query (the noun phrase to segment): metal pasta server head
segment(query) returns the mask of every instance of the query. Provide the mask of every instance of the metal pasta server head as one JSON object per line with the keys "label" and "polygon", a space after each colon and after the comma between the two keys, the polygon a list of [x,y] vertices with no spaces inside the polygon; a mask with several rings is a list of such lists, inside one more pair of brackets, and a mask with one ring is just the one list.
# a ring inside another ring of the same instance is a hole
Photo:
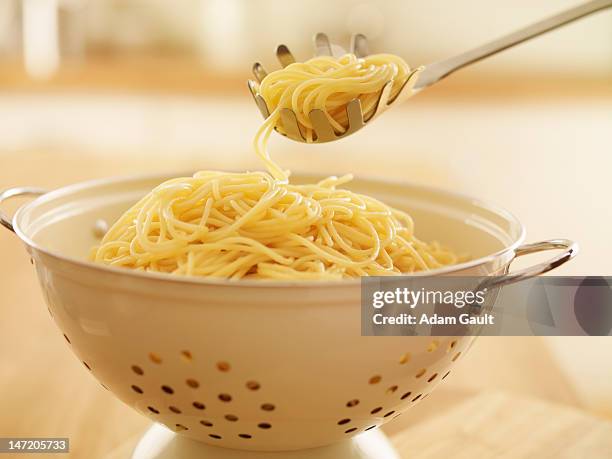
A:
{"label": "metal pasta server head", "polygon": [[[314,131],[312,142],[321,143],[343,138],[359,130],[392,105],[396,105],[423,89],[434,84],[457,70],[476,62],[588,15],[612,6],[612,0],[591,0],[522,28],[468,51],[416,69],[408,77],[402,88],[394,97],[390,98],[393,82],[389,81],[382,89],[375,109],[365,118],[359,98],[352,99],[346,106],[348,125],[343,133],[336,133],[324,112],[320,110],[312,110],[309,115]],[[287,137],[305,143],[307,140],[294,112],[284,107],[279,113]],[[357,33],[352,39],[350,51],[358,57],[364,57],[368,55],[366,36]],[[314,38],[316,55],[332,55],[332,47],[327,36],[319,32]],[[258,92],[258,84],[251,80],[248,86],[264,118],[268,118],[269,110],[264,99]],[[283,68],[296,61],[286,45],[279,45],[276,54]],[[254,63],[253,72],[257,81],[261,82],[267,73],[260,63]]]}
{"label": "metal pasta server head", "polygon": [[[417,80],[416,76],[423,69],[419,68],[410,73],[400,90],[391,98],[391,94],[394,81],[390,80],[381,89],[374,109],[368,113],[363,113],[361,101],[357,96],[346,104],[347,125],[345,130],[339,133],[334,129],[324,111],[320,109],[314,109],[309,112],[309,117],[313,127],[314,134],[312,139],[312,143],[322,143],[340,139],[356,132],[382,113],[393,104],[401,102],[415,93],[414,85]],[[299,121],[294,111],[288,108],[280,108],[279,113],[285,133],[275,128],[279,133],[299,142],[307,142],[307,137],[304,132],[304,128]],[[252,70],[256,80],[248,80],[248,87],[264,119],[270,115],[270,110],[264,98],[259,92],[259,84],[268,74],[260,63],[256,62],[253,66]],[[343,49],[339,46],[331,44],[327,35],[323,33],[317,33],[314,38],[315,56],[326,56],[338,55],[334,51],[340,49],[344,55]],[[356,34],[351,38],[350,52],[360,58],[369,55],[366,37],[362,34]],[[282,44],[277,47],[276,54],[280,64],[284,68],[295,62],[295,58],[286,45]]]}

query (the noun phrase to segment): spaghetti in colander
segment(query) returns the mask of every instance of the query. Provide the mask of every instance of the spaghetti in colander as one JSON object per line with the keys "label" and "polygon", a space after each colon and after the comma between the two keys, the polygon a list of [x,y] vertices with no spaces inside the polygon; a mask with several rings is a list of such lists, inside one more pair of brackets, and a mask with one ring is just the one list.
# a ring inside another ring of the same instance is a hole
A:
{"label": "spaghetti in colander", "polygon": [[314,108],[323,109],[337,133],[346,128],[345,106],[351,100],[360,97],[365,116],[374,110],[382,87],[389,81],[393,81],[392,98],[409,76],[409,67],[400,58],[390,55],[374,55],[361,60],[350,54],[337,59],[329,56],[315,58],[303,63],[295,63],[269,74],[260,84],[259,90],[271,112],[255,136],[255,150],[269,172],[234,173],[202,171],[191,177],[176,178],[162,183],[127,211],[109,230],[90,257],[96,262],[135,269],[193,276],[208,276],[235,279],[249,278],[268,279],[327,279],[408,273],[436,268],[456,263],[458,256],[436,243],[427,243],[415,238],[413,221],[407,213],[394,209],[375,199],[341,188],[352,176],[330,177],[318,183],[303,185],[290,183],[289,174],[272,161],[266,149],[268,139],[275,126],[281,133],[283,129],[278,113],[281,108],[292,108],[308,139],[313,139],[312,126],[307,115]]}

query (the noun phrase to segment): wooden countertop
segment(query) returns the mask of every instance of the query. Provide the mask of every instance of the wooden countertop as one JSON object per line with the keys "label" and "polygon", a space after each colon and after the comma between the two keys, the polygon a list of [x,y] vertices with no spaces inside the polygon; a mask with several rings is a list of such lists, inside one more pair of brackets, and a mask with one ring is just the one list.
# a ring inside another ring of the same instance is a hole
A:
{"label": "wooden countertop", "polygon": [[418,459],[444,458],[448,457],[472,459],[505,457],[514,459],[543,458],[612,458],[612,422],[604,421],[569,408],[550,403],[500,392],[489,392],[470,398],[451,410],[441,410],[438,416],[420,423],[394,435],[391,439],[403,457]]}
{"label": "wooden countertop", "polygon": [[[554,437],[572,453],[563,457],[580,457],[579,452],[590,451],[592,457],[609,448],[610,428],[588,416],[562,407],[569,406],[579,409],[583,404],[539,338],[482,338],[478,339],[468,357],[432,396],[385,428],[408,457],[447,457],[449,451],[456,452],[458,442],[476,457],[484,457],[495,448],[507,448],[518,457],[540,457],[527,454],[533,452],[545,452]],[[112,394],[102,388],[71,354],[61,334],[50,319],[28,258],[17,238],[2,229],[0,233],[0,253],[3,261],[0,265],[0,417],[0,436],[65,436],[71,439],[72,458],[100,458],[121,447],[127,448],[148,426],[148,421],[114,398]],[[116,174],[118,170],[123,174],[142,172],[142,161],[114,156],[109,158],[83,157],[68,153],[53,155],[30,153],[3,154],[1,158],[0,189],[17,185],[34,185],[51,188],[77,181]],[[148,172],[196,168],[193,159],[160,158],[147,162]],[[513,395],[496,395],[491,398],[472,398],[482,391],[494,390],[546,400],[554,405],[521,401]],[[503,435],[505,431],[514,435],[518,432],[531,435],[533,442],[522,450]],[[434,436],[446,439],[437,447],[425,440],[434,441]],[[450,410],[447,421],[437,418]],[[461,428],[464,419],[470,422]],[[550,430],[543,425],[550,421]],[[573,432],[572,425],[580,428]]]}

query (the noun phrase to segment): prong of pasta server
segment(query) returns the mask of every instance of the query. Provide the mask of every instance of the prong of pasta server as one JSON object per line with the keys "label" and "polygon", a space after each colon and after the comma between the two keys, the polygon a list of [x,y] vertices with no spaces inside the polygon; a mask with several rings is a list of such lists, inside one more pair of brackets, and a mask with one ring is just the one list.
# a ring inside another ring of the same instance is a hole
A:
{"label": "prong of pasta server", "polygon": [[343,135],[348,135],[353,133],[361,129],[364,125],[363,115],[362,110],[361,103],[360,99],[357,98],[350,101],[347,105],[346,110],[348,121],[348,126],[347,130]]}
{"label": "prong of pasta server", "polygon": [[301,142],[305,142],[306,140],[300,129],[299,124],[297,118],[295,114],[292,110],[287,108],[282,108],[284,109],[280,109],[279,113],[286,135],[290,138]]}
{"label": "prong of pasta server", "polygon": [[258,82],[261,82],[266,77],[267,73],[261,63],[257,62],[255,63],[254,63],[252,68],[252,72]]}
{"label": "prong of pasta server", "polygon": [[269,116],[269,111],[266,103],[264,99],[258,93],[257,83],[252,80],[248,80],[247,83],[251,94],[255,102],[263,117],[266,118]]}
{"label": "prong of pasta server", "polygon": [[315,53],[318,56],[326,56],[324,55],[332,56],[332,50],[329,38],[325,33],[320,32],[315,35],[314,39]]}
{"label": "prong of pasta server", "polygon": [[253,96],[255,102],[265,120],[266,119],[268,118],[270,113],[266,103],[264,99],[260,94],[256,93]]}
{"label": "prong of pasta server", "polygon": [[283,68],[288,66],[296,61],[294,57],[286,45],[282,44],[277,47],[276,55],[280,63]]}
{"label": "prong of pasta server", "polygon": [[257,83],[254,81],[249,79],[248,81],[247,79],[247,84],[250,92],[254,99],[257,94],[258,94],[257,89]]}
{"label": "prong of pasta server", "polygon": [[393,89],[393,81],[388,81],[383,88],[377,105],[377,110],[381,108],[385,108],[388,106],[392,89]]}
{"label": "prong of pasta server", "polygon": [[369,53],[367,39],[364,34],[359,33],[357,34],[353,34],[351,38],[351,44],[350,48],[352,53],[359,58],[366,57]]}
{"label": "prong of pasta server", "polygon": [[336,140],[337,137],[331,124],[326,115],[324,111],[319,109],[314,109],[309,112],[309,117],[312,124],[314,130],[317,136],[317,142],[327,142],[331,141]]}
{"label": "prong of pasta server", "polygon": [[369,121],[375,117],[379,115],[388,107],[389,99],[393,84],[393,81],[388,81],[385,85],[381,91],[377,104],[376,108],[373,113],[367,121]]}
{"label": "prong of pasta server", "polygon": [[420,73],[425,69],[421,66],[411,72],[407,79],[393,99],[388,102],[389,105],[393,103],[397,100],[402,100],[406,99],[412,95],[411,93],[418,92],[421,88],[414,91],[414,87],[418,81],[418,77]]}

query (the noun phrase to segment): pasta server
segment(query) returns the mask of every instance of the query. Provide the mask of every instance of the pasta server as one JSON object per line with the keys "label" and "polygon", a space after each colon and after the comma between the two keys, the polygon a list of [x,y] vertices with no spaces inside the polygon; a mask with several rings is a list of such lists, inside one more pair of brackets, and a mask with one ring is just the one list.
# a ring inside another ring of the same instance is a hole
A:
{"label": "pasta server", "polygon": [[[592,0],[518,30],[488,43],[453,57],[417,68],[409,76],[399,92],[391,99],[390,95],[393,81],[389,81],[381,90],[376,108],[367,118],[362,111],[360,101],[357,97],[346,105],[348,125],[343,133],[336,132],[322,110],[316,108],[309,113],[315,135],[311,142],[322,143],[340,139],[356,132],[393,105],[397,105],[423,89],[434,84],[457,70],[516,45],[593,13],[612,6],[612,0]],[[257,61],[252,68],[255,80],[248,80],[248,86],[259,109],[264,118],[268,117],[270,112],[264,99],[258,92],[258,84],[268,74],[263,66]],[[286,132],[282,134],[295,141],[306,142],[306,138],[294,112],[290,109],[282,108],[279,114]],[[327,35],[319,32],[314,38],[316,55],[336,55],[341,48],[331,44]],[[363,34],[357,34],[352,37],[350,51],[358,57],[363,57],[369,55],[367,40]],[[282,67],[286,67],[297,60],[285,44],[277,46],[276,55]]]}

